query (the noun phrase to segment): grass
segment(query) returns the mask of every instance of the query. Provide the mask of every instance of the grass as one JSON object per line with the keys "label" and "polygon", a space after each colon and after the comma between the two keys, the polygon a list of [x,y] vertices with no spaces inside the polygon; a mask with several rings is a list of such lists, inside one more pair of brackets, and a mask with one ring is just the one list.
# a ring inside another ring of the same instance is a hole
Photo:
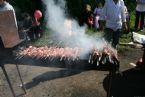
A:
{"label": "grass", "polygon": [[[51,46],[49,45],[54,45],[59,42],[58,40],[56,43],[52,42],[54,41],[49,38],[51,37],[49,33],[51,32],[47,31],[49,30],[45,31],[43,37],[42,37],[36,41],[32,41],[30,44],[37,46],[42,46],[46,45]],[[118,53],[121,54],[125,54],[123,53],[130,51],[134,51],[132,50],[137,48],[135,46],[123,45],[119,45],[118,49]],[[120,38],[120,43],[128,43],[132,41],[131,37],[131,33],[125,34],[123,33]],[[103,32],[94,31],[90,29],[88,29],[86,33],[87,34],[90,36],[96,37],[97,36],[101,36]],[[61,46],[63,46],[62,44]]]}
{"label": "grass", "polygon": [[[49,32],[50,33],[48,30],[43,32],[44,33],[42,37],[36,41],[32,41],[31,43],[35,45],[46,45],[51,43]],[[120,42],[123,43],[127,43],[132,41],[131,37],[131,33],[125,34],[126,33],[122,33],[120,38]],[[86,33],[87,35],[95,37],[96,36],[101,37],[103,33],[104,32],[99,31],[101,32],[97,31],[95,31],[91,29],[87,29]]]}
{"label": "grass", "polygon": [[44,45],[48,45],[49,41],[49,32],[48,31],[44,31],[43,34],[44,35],[40,38],[36,40],[30,42],[30,44],[38,46]]}
{"label": "grass", "polygon": [[120,43],[127,43],[132,41],[132,37],[131,39],[132,35],[131,32],[127,34],[122,33],[124,34],[121,34],[120,41]]}

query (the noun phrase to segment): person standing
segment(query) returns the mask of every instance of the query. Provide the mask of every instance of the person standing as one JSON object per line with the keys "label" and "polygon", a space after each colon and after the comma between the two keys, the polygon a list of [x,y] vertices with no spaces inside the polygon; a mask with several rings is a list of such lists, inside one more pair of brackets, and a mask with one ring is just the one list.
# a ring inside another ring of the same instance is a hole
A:
{"label": "person standing", "polygon": [[27,41],[32,40],[34,40],[34,35],[33,26],[33,22],[31,17],[28,13],[24,13],[23,18],[24,18],[23,29],[24,29],[23,32],[25,33],[26,37],[25,37]]}
{"label": "person standing", "polygon": [[124,9],[125,9],[126,18],[126,22],[128,30],[127,29],[126,34],[130,32],[130,15],[127,7],[126,5]]}
{"label": "person standing", "polygon": [[88,27],[91,28],[93,27],[93,15],[91,7],[89,4],[86,4],[85,7],[85,9],[82,15],[82,20],[83,24],[87,24]]}
{"label": "person standing", "polygon": [[100,16],[101,13],[103,9],[103,6],[101,2],[99,2],[96,7],[94,11],[94,27],[97,29],[102,30],[103,28],[102,20]]}
{"label": "person standing", "polygon": [[[145,1],[143,0],[136,0],[137,4],[136,9],[136,13],[135,26],[135,31],[139,31],[138,30],[139,27],[139,30],[143,31],[144,24],[145,10]],[[141,17],[141,21],[140,19]]]}
{"label": "person standing", "polygon": [[[13,7],[14,6],[12,6],[5,0],[0,0],[0,11],[12,10],[15,16],[15,12],[15,11]],[[17,17],[15,17],[15,18],[16,18]]]}
{"label": "person standing", "polygon": [[[17,27],[16,15],[15,16],[15,11],[12,5],[11,5],[5,0],[0,0],[0,12],[7,11],[8,10],[12,10],[13,12],[16,25]],[[2,41],[1,34],[0,36],[0,48],[4,48],[4,45]]]}
{"label": "person standing", "polygon": [[105,0],[105,4],[101,15],[102,19],[105,20],[106,24],[105,25],[104,37],[107,42],[112,44],[112,48],[113,47],[116,49],[119,42],[120,34],[122,30],[122,28],[126,30],[127,30],[126,17],[124,7],[125,7],[124,2],[123,0]]}
{"label": "person standing", "polygon": [[42,12],[39,10],[35,10],[34,15],[34,25],[33,23],[34,27],[34,32],[36,39],[41,37],[42,36],[42,32],[40,20],[42,17]]}

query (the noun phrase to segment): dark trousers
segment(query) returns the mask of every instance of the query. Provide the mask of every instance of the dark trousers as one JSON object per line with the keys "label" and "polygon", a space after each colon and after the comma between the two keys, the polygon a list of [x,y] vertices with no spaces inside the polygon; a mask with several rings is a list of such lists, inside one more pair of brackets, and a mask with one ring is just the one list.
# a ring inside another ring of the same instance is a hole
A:
{"label": "dark trousers", "polygon": [[39,26],[35,26],[34,29],[34,33],[36,38],[40,38],[42,35],[41,27]]}
{"label": "dark trousers", "polygon": [[4,47],[4,46],[3,42],[0,36],[0,49],[3,49]]}
{"label": "dark trousers", "polygon": [[34,31],[32,30],[30,31],[28,31],[27,34],[29,36],[30,40],[34,40],[35,39],[34,36]]}
{"label": "dark trousers", "polygon": [[109,28],[105,28],[105,30],[104,37],[107,42],[112,44],[112,46],[116,49],[119,42],[120,32],[121,34],[121,29],[119,29],[116,31],[113,30]]}
{"label": "dark trousers", "polygon": [[144,46],[144,51],[142,59],[143,59],[143,64],[145,67],[145,43]]}
{"label": "dark trousers", "polygon": [[[140,28],[138,29],[143,29],[144,25],[144,20],[145,12],[142,12],[136,11],[136,15],[135,24],[135,28],[137,31],[139,22],[140,20]],[[141,17],[141,21],[140,19]]]}

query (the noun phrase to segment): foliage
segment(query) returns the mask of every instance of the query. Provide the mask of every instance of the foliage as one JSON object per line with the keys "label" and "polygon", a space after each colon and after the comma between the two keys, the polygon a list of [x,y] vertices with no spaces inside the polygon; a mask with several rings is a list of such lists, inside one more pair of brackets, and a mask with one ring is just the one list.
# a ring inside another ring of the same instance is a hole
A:
{"label": "foliage", "polygon": [[65,0],[67,1],[67,5],[69,12],[71,15],[71,16],[79,18],[82,14],[84,10],[86,4],[92,5],[91,6],[93,10],[98,2],[102,2],[102,4],[104,0],[99,1],[101,0]]}
{"label": "foliage", "polygon": [[[87,4],[90,4],[92,6],[92,10],[94,10],[95,7],[98,2],[100,2],[104,3],[104,0],[66,0],[66,1],[68,12],[70,15],[71,16],[77,19],[81,18],[82,14],[84,10],[84,6]],[[9,1],[15,8],[18,16],[19,18],[20,14],[26,12],[32,15],[33,15],[34,10],[39,9],[37,8],[41,9],[42,7],[42,5],[41,0],[9,0]],[[128,9],[130,14],[131,14],[131,24],[133,24],[133,22],[132,22],[134,19],[134,12],[136,5],[136,4],[135,0],[132,1],[128,0],[124,0],[125,4],[126,5]]]}
{"label": "foliage", "polygon": [[[69,15],[73,17],[73,18],[80,19],[84,10],[84,8],[86,4],[90,4],[92,6],[92,10],[94,10],[95,7],[98,2],[100,2],[104,3],[104,0],[66,0],[67,7]],[[26,12],[30,14],[31,15],[33,15],[34,10],[39,9],[37,8],[41,9],[42,8],[41,1],[42,0],[10,0],[9,2],[15,7],[17,16],[18,18],[20,17],[22,13]],[[134,0],[124,0],[126,6],[127,6],[130,16],[131,29],[134,26],[135,14],[136,1]],[[129,34],[124,34],[123,36],[122,34],[121,41],[122,42],[127,42],[131,41],[131,37],[130,39],[131,35]],[[42,43],[42,40],[40,40],[39,43]],[[91,32],[93,31],[89,31],[87,32]]]}
{"label": "foliage", "polygon": [[[15,8],[16,14],[18,18],[18,20],[21,16],[21,14],[25,12],[31,14],[29,15],[33,15],[33,12],[42,5],[40,4],[39,6],[38,4],[38,0],[10,0],[9,3]],[[39,1],[40,3],[40,0]],[[36,1],[37,1],[37,2],[36,3]]]}
{"label": "foliage", "polygon": [[[82,13],[84,9],[85,4],[90,4],[92,6],[92,10],[93,10],[98,2],[100,2],[104,3],[104,0],[66,0],[67,2],[67,6],[71,15],[79,17]],[[127,0],[124,0],[125,4],[129,10],[129,12],[133,12],[135,10],[136,4],[135,0],[131,1]]]}
{"label": "foliage", "polygon": [[136,4],[136,0],[130,1],[128,0],[124,0],[126,6],[127,6],[130,16],[130,20],[131,28],[134,27],[135,13]]}

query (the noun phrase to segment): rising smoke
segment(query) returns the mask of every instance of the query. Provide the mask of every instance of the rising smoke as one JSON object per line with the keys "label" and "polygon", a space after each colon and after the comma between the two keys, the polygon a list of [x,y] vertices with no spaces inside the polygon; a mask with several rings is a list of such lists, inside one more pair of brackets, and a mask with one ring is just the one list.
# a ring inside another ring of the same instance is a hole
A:
{"label": "rising smoke", "polygon": [[63,45],[67,46],[76,47],[76,46],[79,47],[83,49],[83,51],[82,55],[86,54],[94,47],[101,49],[104,45],[104,41],[100,40],[101,39],[97,40],[94,38],[92,38],[92,37],[85,34],[86,30],[85,32],[86,27],[80,27],[76,20],[68,18],[67,15],[67,11],[66,7],[65,2],[64,0],[43,0],[43,2],[46,6],[45,19],[47,22],[47,26],[51,31],[53,36],[55,36],[55,39],[63,42]]}

